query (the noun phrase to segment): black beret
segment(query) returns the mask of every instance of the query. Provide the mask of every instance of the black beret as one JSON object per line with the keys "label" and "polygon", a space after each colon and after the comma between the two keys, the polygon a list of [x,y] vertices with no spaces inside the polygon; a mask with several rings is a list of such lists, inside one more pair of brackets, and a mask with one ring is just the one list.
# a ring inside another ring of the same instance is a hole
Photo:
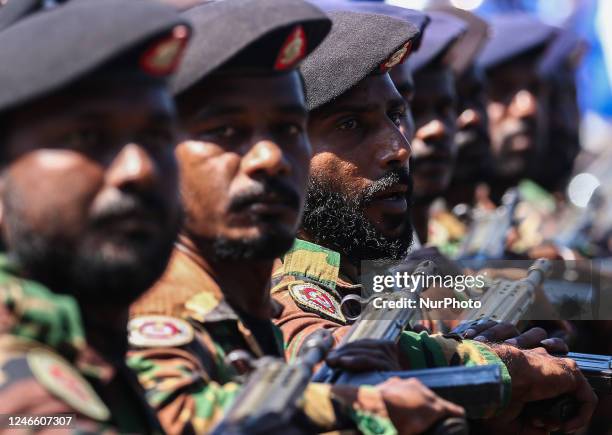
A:
{"label": "black beret", "polygon": [[539,72],[542,76],[554,79],[561,71],[571,71],[578,67],[587,48],[587,43],[571,30],[563,29],[554,39],[547,48],[540,61],[539,66]]}
{"label": "black beret", "polygon": [[174,94],[180,94],[197,83],[212,72],[220,68],[241,67],[275,71],[296,68],[299,62],[319,45],[331,29],[331,21],[322,11],[311,4],[301,0],[226,0],[218,2],[213,2],[190,9],[183,13],[184,17],[190,20],[194,29],[194,35],[173,84]]}
{"label": "black beret", "polygon": [[347,11],[361,12],[386,15],[407,21],[411,24],[418,28],[420,33],[413,40],[412,48],[414,53],[419,47],[421,37],[430,20],[429,16],[420,11],[392,5],[378,1],[360,1],[338,0],[310,0],[311,2],[320,7],[326,12]]}
{"label": "black beret", "polygon": [[448,6],[441,6],[433,9],[452,15],[460,19],[466,23],[467,27],[466,31],[455,44],[449,61],[454,71],[460,75],[476,62],[477,57],[484,47],[489,37],[489,26],[486,21],[471,12],[461,9]]}
{"label": "black beret", "polygon": [[546,24],[534,17],[525,13],[515,12],[494,16],[489,21],[491,28],[491,37],[480,55],[478,61],[479,65],[485,69],[489,69],[510,60],[515,57],[540,47],[544,47],[554,36],[556,32],[556,28]]}
{"label": "black beret", "polygon": [[420,47],[418,51],[410,57],[409,65],[413,73],[425,67],[438,58],[453,49],[457,42],[467,29],[467,23],[460,19],[452,15],[445,13],[431,10],[428,14],[431,20],[427,28],[424,33]]}
{"label": "black beret", "polygon": [[410,52],[412,41],[419,33],[418,29],[406,21],[385,15],[346,11],[330,12],[333,23],[332,31],[319,47],[301,64],[300,68],[304,81],[307,109],[312,110],[325,104],[349,90],[371,73],[375,71],[385,71],[404,61]]}
{"label": "black beret", "polygon": [[165,77],[174,71],[189,35],[188,23],[181,18],[174,9],[150,0],[72,0],[61,5],[25,16],[5,29],[0,34],[0,81],[2,88],[0,95],[0,112],[57,90],[98,70],[115,61],[130,51],[136,67],[151,76]]}

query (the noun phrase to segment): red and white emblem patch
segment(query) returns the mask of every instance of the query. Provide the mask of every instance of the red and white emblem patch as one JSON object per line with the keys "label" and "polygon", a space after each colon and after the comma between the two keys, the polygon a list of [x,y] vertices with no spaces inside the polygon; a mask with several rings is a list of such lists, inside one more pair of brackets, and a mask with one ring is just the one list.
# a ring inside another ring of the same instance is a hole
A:
{"label": "red and white emblem patch", "polygon": [[282,46],[274,66],[274,70],[284,70],[292,68],[300,60],[305,56],[307,44],[306,36],[302,26],[296,26]]}
{"label": "red and white emblem patch", "polygon": [[192,327],[188,322],[174,317],[159,315],[137,317],[130,320],[128,324],[129,343],[133,346],[140,347],[167,347],[180,346],[188,343],[192,341],[194,337],[194,332]]}
{"label": "red and white emblem patch", "polygon": [[408,41],[399,49],[390,56],[388,60],[381,65],[381,70],[384,72],[403,62],[410,53],[412,46],[412,41]]}
{"label": "red and white emblem patch", "polygon": [[334,297],[320,287],[310,283],[289,284],[289,290],[290,294],[298,306],[307,311],[314,312],[327,318],[331,318],[345,323],[346,321],[339,304]]}
{"label": "red and white emblem patch", "polygon": [[140,64],[143,70],[147,73],[154,76],[165,76],[174,72],[178,66],[189,38],[189,31],[186,26],[180,25],[175,27],[169,37],[157,42],[144,52],[140,60]]}

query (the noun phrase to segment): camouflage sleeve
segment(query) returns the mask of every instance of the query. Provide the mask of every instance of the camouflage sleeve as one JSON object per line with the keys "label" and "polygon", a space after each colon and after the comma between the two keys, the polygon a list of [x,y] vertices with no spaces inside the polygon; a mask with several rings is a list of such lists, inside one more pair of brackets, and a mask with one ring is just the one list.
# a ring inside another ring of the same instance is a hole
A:
{"label": "camouflage sleeve", "polygon": [[323,318],[319,313],[308,312],[299,307],[289,293],[289,290],[285,287],[280,287],[273,290],[273,297],[283,306],[283,310],[279,318],[274,319],[274,323],[281,329],[284,338],[286,358],[291,361],[296,357],[302,345],[309,335],[322,328],[330,330],[332,333],[337,344],[351,326],[343,325],[339,319]]}
{"label": "camouflage sleeve", "polygon": [[352,428],[357,428],[363,435],[396,435],[397,431],[388,417],[383,400],[377,392],[371,387],[363,387],[359,388],[316,383],[310,383],[304,394],[303,411],[319,433]]}
{"label": "camouflage sleeve", "polygon": [[510,401],[511,378],[506,366],[493,349],[483,343],[471,340],[464,340],[455,335],[429,334],[425,332],[418,333],[407,331],[403,331],[398,344],[403,365],[410,369],[419,369],[450,366],[470,366],[495,364],[501,367],[504,396],[502,402],[502,408]]}
{"label": "camouflage sleeve", "polygon": [[135,371],[141,384],[145,390],[147,401],[155,410],[164,430],[169,433],[207,433],[216,425],[237,394],[240,387],[234,383],[220,384],[210,379],[200,360],[194,354],[183,348],[166,347],[134,350],[128,352],[127,362],[129,367]]}
{"label": "camouflage sleeve", "polygon": [[[61,433],[96,433],[107,435],[120,433],[108,421],[107,408],[92,391],[82,383],[86,382],[79,378],[72,378],[72,371],[63,372],[64,366],[51,365],[49,374],[39,370],[34,374],[28,354],[11,354],[4,349],[0,349],[0,414],[7,416],[12,415],[73,415],[74,419],[70,428]],[[43,429],[39,433],[48,433]],[[56,434],[57,430],[48,432]]]}

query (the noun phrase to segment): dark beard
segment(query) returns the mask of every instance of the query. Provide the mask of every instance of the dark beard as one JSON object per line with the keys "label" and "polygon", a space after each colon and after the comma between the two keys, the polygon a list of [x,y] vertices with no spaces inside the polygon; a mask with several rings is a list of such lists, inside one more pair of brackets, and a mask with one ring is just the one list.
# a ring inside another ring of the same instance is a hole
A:
{"label": "dark beard", "polygon": [[55,292],[74,296],[80,303],[99,304],[114,304],[118,307],[126,307],[140,297],[163,273],[169,260],[180,224],[180,219],[167,224],[164,233],[154,239],[150,237],[121,241],[122,248],[128,246],[130,250],[129,258],[116,259],[105,257],[100,251],[95,241],[96,237],[89,238],[87,234],[77,240],[68,240],[57,237],[48,237],[27,226],[24,219],[20,219],[21,202],[7,191],[5,206],[5,220],[9,243],[9,255],[14,259],[27,278],[38,281]]}
{"label": "dark beard", "polygon": [[383,177],[375,182],[362,194],[354,197],[341,193],[328,182],[320,178],[312,176],[310,180],[302,223],[302,228],[312,239],[316,243],[339,252],[355,265],[364,260],[378,260],[382,259],[399,260],[405,257],[412,242],[413,229],[407,212],[403,233],[398,238],[390,238],[384,235],[368,220],[363,211],[365,206],[371,201],[375,194],[398,183],[408,184],[410,188],[406,196],[410,205],[412,183],[407,169],[398,169],[389,172]]}

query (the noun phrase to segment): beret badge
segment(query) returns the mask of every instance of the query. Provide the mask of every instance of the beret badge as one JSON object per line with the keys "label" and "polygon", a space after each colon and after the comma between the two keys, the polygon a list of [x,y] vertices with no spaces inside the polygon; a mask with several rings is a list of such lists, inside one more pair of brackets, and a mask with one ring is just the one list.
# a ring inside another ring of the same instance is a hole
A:
{"label": "beret badge", "polygon": [[290,34],[285,42],[282,46],[274,66],[274,69],[280,71],[289,69],[295,66],[295,64],[305,56],[307,45],[306,35],[302,26],[301,25],[297,25]]}
{"label": "beret badge", "polygon": [[382,63],[380,68],[382,72],[386,72],[395,66],[403,62],[410,53],[412,46],[412,41],[408,41],[404,44],[396,51],[383,63]]}
{"label": "beret badge", "polygon": [[161,40],[157,41],[148,49],[143,53],[140,63],[143,70],[147,73],[153,76],[165,76],[173,73],[176,69],[179,63],[189,38],[189,32],[186,26],[180,25],[173,29],[171,35]]}

